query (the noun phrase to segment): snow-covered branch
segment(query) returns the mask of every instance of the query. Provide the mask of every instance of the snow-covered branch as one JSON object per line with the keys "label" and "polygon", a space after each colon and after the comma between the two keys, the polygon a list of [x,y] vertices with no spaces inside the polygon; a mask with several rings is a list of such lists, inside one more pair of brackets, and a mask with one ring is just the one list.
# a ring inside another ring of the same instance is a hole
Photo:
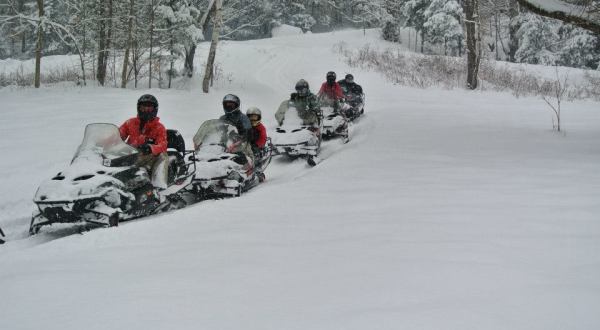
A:
{"label": "snow-covered branch", "polygon": [[594,6],[584,5],[578,5],[561,0],[517,0],[520,5],[537,14],[540,15],[556,19],[581,27],[594,33],[600,35],[600,15]]}

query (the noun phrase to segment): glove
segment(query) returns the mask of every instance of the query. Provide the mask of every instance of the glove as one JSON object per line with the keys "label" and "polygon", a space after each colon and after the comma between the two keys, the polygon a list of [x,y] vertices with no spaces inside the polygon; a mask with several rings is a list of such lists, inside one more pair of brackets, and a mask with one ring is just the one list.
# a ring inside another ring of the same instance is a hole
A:
{"label": "glove", "polygon": [[148,155],[152,153],[152,149],[150,144],[146,143],[144,144],[142,144],[139,148],[140,152],[145,155]]}

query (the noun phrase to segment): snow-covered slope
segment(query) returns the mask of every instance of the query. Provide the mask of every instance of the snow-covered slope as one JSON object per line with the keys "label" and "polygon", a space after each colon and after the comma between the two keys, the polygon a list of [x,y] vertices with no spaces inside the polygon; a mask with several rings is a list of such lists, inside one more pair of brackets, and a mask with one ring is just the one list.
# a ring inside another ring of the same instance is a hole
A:
{"label": "snow-covered slope", "polygon": [[[88,122],[121,122],[133,115],[136,98],[147,91],[92,88],[1,89],[2,113],[0,223],[10,241],[0,247],[0,323],[3,329],[525,329],[596,329],[600,327],[600,151],[600,113],[596,102],[576,102],[563,104],[563,122],[567,135],[551,132],[551,113],[543,101],[535,98],[516,99],[508,94],[414,89],[390,85],[377,74],[350,69],[332,52],[331,45],[342,40],[355,47],[380,43],[375,32],[346,31],[327,34],[293,35],[258,41],[223,43],[218,58],[226,76],[208,96],[200,92],[199,79],[173,90],[152,90],[160,102],[159,117],[168,126],[180,129],[188,143],[202,121],[221,115],[220,98],[229,91],[240,95],[244,108],[254,105],[262,108],[267,126],[273,127],[275,107],[292,91],[295,81],[305,77],[315,91],[327,71],[352,72],[367,92],[367,115],[351,127],[351,142],[345,146],[335,139],[324,144],[322,163],[311,169],[302,161],[275,160],[267,171],[267,182],[236,199],[203,202],[182,210],[127,223],[119,227],[76,234],[69,228],[54,228],[29,239],[27,233],[32,197],[39,183],[67,166]],[[202,62],[207,48],[204,44],[197,61]]]}

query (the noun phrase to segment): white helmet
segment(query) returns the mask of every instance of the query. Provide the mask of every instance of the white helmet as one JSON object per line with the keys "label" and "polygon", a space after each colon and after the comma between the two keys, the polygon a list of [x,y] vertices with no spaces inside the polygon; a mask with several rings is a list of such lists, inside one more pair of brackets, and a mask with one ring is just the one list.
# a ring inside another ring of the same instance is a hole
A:
{"label": "white helmet", "polygon": [[[260,108],[255,107],[251,107],[247,109],[246,114],[250,119],[253,127],[257,125],[260,123],[262,117]],[[257,120],[253,120],[249,117],[252,116],[254,115],[258,116],[258,119]]]}

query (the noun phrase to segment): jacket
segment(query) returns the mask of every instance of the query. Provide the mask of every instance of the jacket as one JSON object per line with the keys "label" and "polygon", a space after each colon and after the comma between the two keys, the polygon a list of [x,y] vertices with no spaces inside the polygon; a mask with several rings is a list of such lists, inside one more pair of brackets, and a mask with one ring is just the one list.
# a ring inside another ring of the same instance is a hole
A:
{"label": "jacket", "polygon": [[251,135],[250,137],[252,127],[249,118],[238,109],[236,110],[221,116],[220,119],[236,127],[236,128],[245,141],[250,141]]}
{"label": "jacket", "polygon": [[265,126],[261,123],[260,123],[256,126],[252,127],[251,132],[251,142],[259,148],[261,149],[265,146],[267,138],[267,134]]}
{"label": "jacket", "polygon": [[339,80],[338,83],[342,89],[342,90],[345,95],[350,94],[360,95],[364,93],[363,92],[362,87],[358,84],[354,83],[348,83],[344,80]]}
{"label": "jacket", "polygon": [[282,102],[279,107],[275,115],[277,121],[280,126],[283,125],[286,113],[291,108],[295,108],[298,116],[302,121],[302,125],[317,125],[319,122],[319,114],[321,110],[319,103],[315,95],[311,93],[305,97],[298,96],[297,93],[292,93],[290,99]]}
{"label": "jacket", "polygon": [[341,86],[336,82],[334,82],[332,86],[327,84],[329,83],[325,82],[321,85],[321,87],[318,94],[320,98],[326,96],[330,99],[336,101],[344,98],[344,95]]}
{"label": "jacket", "polygon": [[165,127],[160,122],[158,116],[148,122],[141,129],[141,120],[137,117],[133,117],[124,122],[119,129],[121,137],[128,144],[134,147],[138,147],[145,143],[150,143],[153,156],[167,151],[167,135]]}

